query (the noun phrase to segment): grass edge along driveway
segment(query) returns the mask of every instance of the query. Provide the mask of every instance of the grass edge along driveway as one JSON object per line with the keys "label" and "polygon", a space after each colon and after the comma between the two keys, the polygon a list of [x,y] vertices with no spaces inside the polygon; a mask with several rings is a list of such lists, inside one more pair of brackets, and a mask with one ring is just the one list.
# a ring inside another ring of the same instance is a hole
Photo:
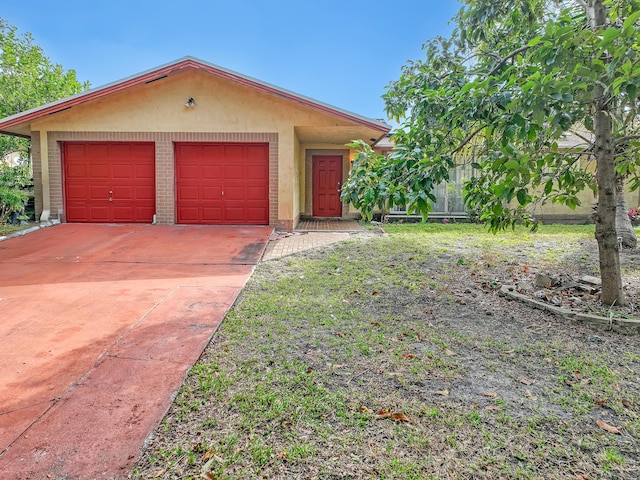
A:
{"label": "grass edge along driveway", "polygon": [[[522,230],[493,236],[477,225],[429,225],[385,226],[390,236],[366,235],[345,243],[260,264],[210,346],[193,369],[132,473],[132,478],[197,479],[283,478],[384,478],[413,479],[515,478],[640,478],[640,338],[595,330],[559,319],[498,296],[498,285],[539,271],[560,274],[598,274],[593,226],[547,226],[534,235]],[[625,266],[625,280],[639,281],[639,261]]]}

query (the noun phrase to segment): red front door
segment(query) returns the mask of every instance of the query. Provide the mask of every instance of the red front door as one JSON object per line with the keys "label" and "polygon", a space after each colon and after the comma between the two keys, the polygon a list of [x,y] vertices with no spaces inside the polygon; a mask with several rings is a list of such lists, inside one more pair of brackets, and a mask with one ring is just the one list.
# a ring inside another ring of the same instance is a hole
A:
{"label": "red front door", "polygon": [[320,217],[342,217],[342,204],[340,200],[340,191],[342,180],[342,156],[313,156],[313,216]]}

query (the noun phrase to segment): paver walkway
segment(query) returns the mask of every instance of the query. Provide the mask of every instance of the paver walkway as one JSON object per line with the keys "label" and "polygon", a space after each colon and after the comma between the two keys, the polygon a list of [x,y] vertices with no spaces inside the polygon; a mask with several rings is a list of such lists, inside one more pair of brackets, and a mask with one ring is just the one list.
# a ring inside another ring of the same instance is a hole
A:
{"label": "paver walkway", "polygon": [[354,220],[301,220],[295,232],[277,232],[273,234],[263,256],[265,261],[274,259],[337,242],[348,240],[353,233],[361,233],[365,230]]}

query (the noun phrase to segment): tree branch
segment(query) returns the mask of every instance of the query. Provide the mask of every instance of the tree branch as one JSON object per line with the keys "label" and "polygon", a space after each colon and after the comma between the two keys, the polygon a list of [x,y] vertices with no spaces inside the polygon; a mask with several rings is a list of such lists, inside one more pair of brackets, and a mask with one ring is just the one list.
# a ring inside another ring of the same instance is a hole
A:
{"label": "tree branch", "polygon": [[630,135],[619,138],[614,141],[614,146],[627,142],[630,140],[635,140],[640,139],[640,134],[636,135]]}
{"label": "tree branch", "polygon": [[492,75],[502,66],[509,60],[517,55],[522,52],[530,48],[527,44],[524,46],[520,47],[501,59],[488,73],[485,77],[488,77]]}
{"label": "tree branch", "polygon": [[452,151],[452,155],[456,154],[464,148],[478,133],[488,126],[487,124],[481,126],[473,132],[466,137],[461,144]]}

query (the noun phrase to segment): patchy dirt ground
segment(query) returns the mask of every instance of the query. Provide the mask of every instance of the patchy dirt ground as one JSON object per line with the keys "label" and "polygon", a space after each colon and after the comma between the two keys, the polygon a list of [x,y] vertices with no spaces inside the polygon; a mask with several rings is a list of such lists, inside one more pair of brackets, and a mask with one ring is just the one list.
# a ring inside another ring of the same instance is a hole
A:
{"label": "patchy dirt ground", "polygon": [[[585,234],[496,239],[468,233],[396,227],[389,236],[367,235],[354,241],[260,265],[223,327],[189,377],[132,473],[131,478],[194,478],[358,479],[362,478],[437,479],[501,478],[640,479],[640,336],[627,336],[571,323],[497,295],[500,284],[532,279],[536,273],[568,276],[597,275],[597,253],[593,241]],[[628,251],[623,257],[630,306],[621,315],[635,312],[640,291],[640,253]],[[602,310],[596,295],[581,308]]]}

